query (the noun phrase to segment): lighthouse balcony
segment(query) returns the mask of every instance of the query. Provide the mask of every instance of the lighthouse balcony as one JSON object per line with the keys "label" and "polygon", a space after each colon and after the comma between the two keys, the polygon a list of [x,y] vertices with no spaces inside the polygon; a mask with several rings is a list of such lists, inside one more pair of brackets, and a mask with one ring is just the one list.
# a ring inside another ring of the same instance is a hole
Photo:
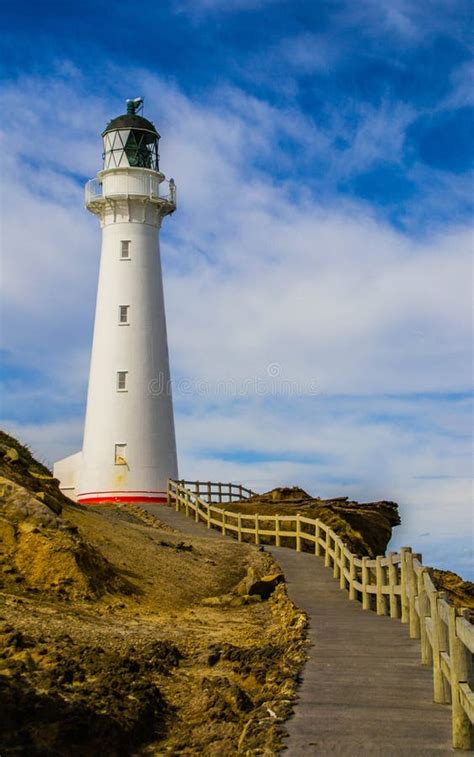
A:
{"label": "lighthouse balcony", "polygon": [[154,171],[149,173],[142,170],[135,172],[129,170],[124,172],[114,171],[87,182],[85,188],[85,205],[89,210],[96,211],[109,199],[135,198],[140,199],[147,199],[158,204],[168,205],[174,209],[176,205],[176,186],[173,180],[165,181],[163,175]]}

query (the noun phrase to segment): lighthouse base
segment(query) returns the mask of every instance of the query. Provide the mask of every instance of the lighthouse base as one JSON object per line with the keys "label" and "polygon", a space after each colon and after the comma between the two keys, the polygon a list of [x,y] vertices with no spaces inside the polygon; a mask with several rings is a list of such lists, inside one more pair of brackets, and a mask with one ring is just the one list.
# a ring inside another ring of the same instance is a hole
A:
{"label": "lighthouse base", "polygon": [[143,503],[165,504],[167,500],[166,492],[135,491],[127,492],[109,491],[107,492],[96,492],[84,493],[77,497],[77,502],[83,504],[129,503]]}
{"label": "lighthouse base", "polygon": [[53,476],[59,480],[59,487],[62,493],[73,501],[76,501],[77,488],[82,460],[82,450],[76,453],[56,462],[53,467]]}
{"label": "lighthouse base", "polygon": [[166,504],[167,500],[166,491],[143,490],[132,490],[128,491],[118,490],[96,491],[81,493],[78,489],[79,477],[81,472],[82,458],[82,450],[55,463],[53,470],[54,477],[58,479],[61,492],[70,499],[81,504],[91,504],[89,505],[112,503],[143,503]]}

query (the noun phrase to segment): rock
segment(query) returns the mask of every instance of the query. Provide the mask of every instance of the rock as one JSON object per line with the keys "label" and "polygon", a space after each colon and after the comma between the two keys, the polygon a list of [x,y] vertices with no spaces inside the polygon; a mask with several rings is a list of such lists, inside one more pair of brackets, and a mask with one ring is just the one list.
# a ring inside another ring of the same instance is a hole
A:
{"label": "rock", "polygon": [[247,572],[245,576],[234,589],[234,593],[240,595],[248,595],[250,587],[254,584],[257,578],[254,568],[250,566],[247,570]]}
{"label": "rock", "polygon": [[262,579],[255,581],[249,588],[248,594],[251,596],[256,595],[260,596],[263,601],[269,598],[278,584],[284,582],[284,575],[280,573],[278,574],[270,575],[262,577]]}
{"label": "rock", "polygon": [[40,500],[50,509],[56,514],[59,515],[62,513],[62,504],[50,494],[44,491],[40,491],[35,493],[35,498]]}
{"label": "rock", "polygon": [[176,546],[176,550],[179,551],[192,551],[193,549],[192,545],[186,544],[185,543],[181,541]]}
{"label": "rock", "polygon": [[211,607],[215,607],[219,606],[223,604],[223,597],[215,596],[211,597],[209,597],[202,599],[201,604],[204,606]]}
{"label": "rock", "polygon": [[19,460],[20,458],[18,451],[13,447],[8,447],[4,453],[4,457],[10,462],[15,462]]}
{"label": "rock", "polygon": [[431,576],[436,587],[447,592],[450,602],[455,606],[459,608],[465,608],[469,610],[469,616],[472,623],[474,620],[474,583],[469,581],[464,581],[460,576],[453,572],[437,569],[431,569]]}

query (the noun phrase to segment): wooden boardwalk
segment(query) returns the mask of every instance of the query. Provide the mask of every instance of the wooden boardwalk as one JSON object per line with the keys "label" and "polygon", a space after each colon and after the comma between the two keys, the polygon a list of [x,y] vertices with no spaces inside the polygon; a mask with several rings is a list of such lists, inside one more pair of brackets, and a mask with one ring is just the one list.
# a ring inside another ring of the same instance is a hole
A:
{"label": "wooden boardwalk", "polygon": [[[420,665],[419,642],[408,639],[407,627],[398,621],[363,610],[357,601],[350,602],[319,557],[285,548],[265,547],[275,558],[286,577],[290,598],[309,615],[309,658],[304,669],[294,714],[287,722],[286,754],[290,757],[302,755],[375,755],[383,757],[454,754],[451,745],[451,716],[449,706],[433,704],[432,670]],[[148,510],[170,525],[186,533],[222,539],[218,531],[210,530],[168,507],[146,506]]]}

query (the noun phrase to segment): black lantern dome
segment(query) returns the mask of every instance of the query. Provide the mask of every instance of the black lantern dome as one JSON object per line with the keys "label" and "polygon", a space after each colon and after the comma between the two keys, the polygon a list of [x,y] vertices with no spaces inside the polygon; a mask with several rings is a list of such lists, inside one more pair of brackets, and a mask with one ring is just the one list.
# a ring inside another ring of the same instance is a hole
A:
{"label": "black lantern dome", "polygon": [[144,103],[140,97],[133,100],[127,100],[127,113],[111,120],[102,134],[104,147],[104,169],[131,167],[139,167],[159,171],[159,163],[158,144],[160,136],[152,122],[137,113]]}

